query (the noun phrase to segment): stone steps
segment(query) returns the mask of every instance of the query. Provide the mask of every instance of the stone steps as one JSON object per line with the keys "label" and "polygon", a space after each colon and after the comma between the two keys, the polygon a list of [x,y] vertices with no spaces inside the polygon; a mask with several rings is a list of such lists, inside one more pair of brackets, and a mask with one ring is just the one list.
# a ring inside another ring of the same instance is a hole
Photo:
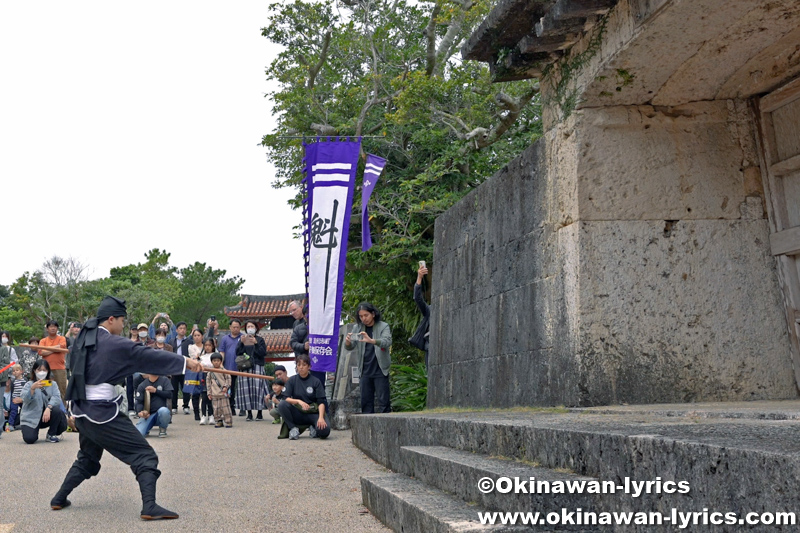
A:
{"label": "stone steps", "polygon": [[[489,531],[494,532],[554,532],[567,530],[554,528],[544,525],[535,527],[518,525],[484,525],[480,523],[479,516],[480,506],[469,504],[454,496],[432,487],[423,482],[401,474],[386,474],[388,475],[361,477],[361,485],[364,505],[387,526],[398,533],[464,533]],[[572,531],[598,531],[593,529],[572,529]]]}
{"label": "stone steps", "polygon": [[596,508],[598,497],[588,494],[550,494],[502,492],[496,490],[484,493],[478,487],[478,481],[487,478],[494,482],[502,478],[519,479],[524,481],[545,482],[548,487],[553,486],[555,482],[568,483],[596,481],[596,479],[500,459],[440,446],[401,447],[402,466],[400,471],[437,489],[450,493],[467,502],[476,502],[481,508],[502,511],[548,511],[563,507],[565,508],[590,510]]}
{"label": "stone steps", "polygon": [[[500,411],[374,415],[352,417],[353,443],[369,456],[393,471],[413,477],[433,491],[447,491],[463,502],[474,502],[482,509],[504,511],[555,511],[578,508],[603,512],[660,512],[667,517],[673,507],[683,512],[712,511],[746,513],[793,511],[800,491],[800,427],[790,414],[785,420],[773,420],[749,415],[744,417],[666,416],[639,411],[619,414],[611,413]],[[624,484],[626,478],[634,481],[689,482],[690,494],[643,493],[637,497],[621,493],[573,499],[571,495],[525,500],[526,495],[476,495],[477,482],[481,477],[572,476]],[[648,531],[648,527],[629,527],[625,531]],[[502,457],[519,461],[514,463],[492,457]],[[404,532],[418,531],[405,527]],[[709,531],[726,531],[723,527]]]}

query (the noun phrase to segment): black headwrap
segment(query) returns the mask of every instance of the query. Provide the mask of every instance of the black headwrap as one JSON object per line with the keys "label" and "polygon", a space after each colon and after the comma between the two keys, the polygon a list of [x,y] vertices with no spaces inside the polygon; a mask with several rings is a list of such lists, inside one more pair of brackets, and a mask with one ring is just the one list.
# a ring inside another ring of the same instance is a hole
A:
{"label": "black headwrap", "polygon": [[81,329],[76,340],[71,349],[70,356],[70,365],[72,372],[72,376],[69,382],[66,395],[66,400],[85,400],[85,377],[86,361],[88,353],[96,349],[97,339],[97,329],[100,323],[111,317],[127,316],[125,301],[112,296],[106,296],[102,301],[97,312],[97,318],[88,319]]}
{"label": "black headwrap", "polygon": [[127,316],[126,301],[112,296],[106,296],[102,301],[99,307],[96,316],[101,322],[110,317],[114,317]]}

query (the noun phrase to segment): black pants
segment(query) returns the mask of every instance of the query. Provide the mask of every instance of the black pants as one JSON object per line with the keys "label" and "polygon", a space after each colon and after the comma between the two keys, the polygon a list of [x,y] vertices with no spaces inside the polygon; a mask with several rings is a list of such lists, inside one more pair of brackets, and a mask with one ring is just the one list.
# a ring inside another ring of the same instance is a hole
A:
{"label": "black pants", "polygon": [[45,422],[41,421],[36,429],[25,425],[21,425],[23,439],[26,444],[32,444],[38,441],[40,428],[49,428],[47,434],[54,436],[62,434],[67,428],[67,420],[65,415],[60,408],[55,408],[51,410],[49,422]]}
{"label": "black pants", "polygon": [[105,450],[113,456],[129,466],[138,480],[143,477],[154,479],[160,476],[157,454],[124,413],[120,413],[116,418],[104,424],[95,424],[82,417],[75,420],[79,433],[80,450],[66,478],[79,476],[83,481],[97,475],[101,467],[100,461]]}
{"label": "black pants", "polygon": [[[179,391],[183,390],[185,376],[182,374],[180,375],[174,375],[171,377],[171,381],[173,388],[172,409],[178,409],[178,399]],[[182,402],[183,408],[187,408],[189,405],[189,395],[183,393],[183,400]]]}
{"label": "black pants", "polygon": [[133,378],[135,376],[131,375],[126,377],[126,387],[125,385],[126,393],[126,397],[128,409],[130,411],[134,411],[135,407],[134,396],[135,391]]}
{"label": "black pants", "polygon": [[[301,425],[316,426],[319,419],[319,414],[304,413],[284,400],[282,400],[277,408],[284,422],[291,429]],[[329,436],[331,429],[329,422],[324,430],[316,429],[318,438],[325,438]]]}
{"label": "black pants", "polygon": [[231,410],[234,416],[236,415],[235,408],[235,404],[236,390],[237,380],[238,376],[231,376],[230,396],[230,400]]}
{"label": "black pants", "polygon": [[[204,392],[191,395],[191,400],[193,411],[196,417],[203,416],[213,416],[213,406],[210,399],[208,398],[207,391],[203,391]],[[184,398],[188,398],[190,395],[184,394]]]}
{"label": "black pants", "polygon": [[366,377],[362,376],[360,379],[361,395],[361,412],[366,414],[376,412],[375,400],[377,396],[377,413],[387,413],[391,412],[390,398],[389,377],[381,374],[380,376]]}

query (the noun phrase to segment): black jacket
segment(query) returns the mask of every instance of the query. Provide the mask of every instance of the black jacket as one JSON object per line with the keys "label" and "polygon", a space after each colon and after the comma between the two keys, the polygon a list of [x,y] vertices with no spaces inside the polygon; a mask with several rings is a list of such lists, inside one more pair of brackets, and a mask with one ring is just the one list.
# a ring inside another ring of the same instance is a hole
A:
{"label": "black jacket", "polygon": [[193,344],[192,336],[186,336],[179,344],[177,337],[169,344],[173,347],[174,353],[178,354],[178,348],[180,347],[182,348],[181,355],[185,357],[189,357],[188,347]]}
{"label": "black jacket", "polygon": [[428,350],[429,338],[427,334],[429,332],[430,318],[430,308],[426,302],[425,302],[421,285],[414,284],[414,299],[423,317],[418,327],[413,336],[409,339],[409,343],[421,350],[426,351]]}
{"label": "black jacket", "polygon": [[252,346],[247,346],[240,341],[237,346],[236,351],[236,355],[239,356],[245,354],[249,355],[252,359],[254,364],[262,366],[265,364],[265,358],[267,354],[265,341],[261,336],[255,335],[256,344]]}
{"label": "black jacket", "polygon": [[290,340],[290,344],[296,356],[309,353],[309,351],[305,349],[305,343],[308,339],[308,325],[304,317],[303,319],[295,320],[292,333]]}

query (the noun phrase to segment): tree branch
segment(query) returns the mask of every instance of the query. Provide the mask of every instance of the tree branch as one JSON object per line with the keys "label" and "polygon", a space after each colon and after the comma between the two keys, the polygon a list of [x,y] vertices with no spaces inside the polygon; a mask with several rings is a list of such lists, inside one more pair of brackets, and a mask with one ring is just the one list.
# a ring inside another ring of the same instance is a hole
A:
{"label": "tree branch", "polygon": [[435,29],[436,23],[436,19],[441,9],[441,5],[437,2],[433,9],[427,25],[422,34],[427,38],[426,69],[426,76],[430,77],[433,75],[436,65],[437,58],[436,49],[436,33]]}
{"label": "tree branch", "polygon": [[319,61],[313,67],[309,68],[309,77],[307,85],[308,89],[313,89],[315,84],[316,77],[327,59],[328,51],[332,33],[329,31],[324,34],[322,48]]}

